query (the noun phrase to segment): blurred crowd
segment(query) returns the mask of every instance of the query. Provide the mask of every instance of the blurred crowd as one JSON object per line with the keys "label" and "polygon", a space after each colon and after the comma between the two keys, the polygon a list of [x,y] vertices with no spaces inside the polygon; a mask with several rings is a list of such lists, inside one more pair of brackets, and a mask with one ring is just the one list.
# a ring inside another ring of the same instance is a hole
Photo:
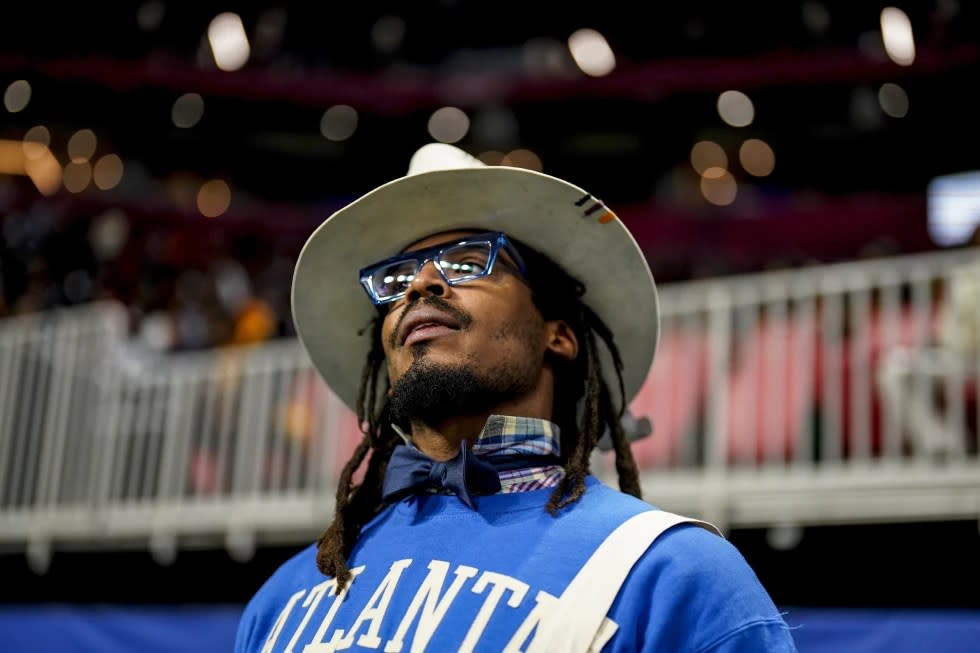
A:
{"label": "blurred crowd", "polygon": [[[122,207],[103,204],[88,207],[77,197],[61,195],[9,201],[15,194],[10,185],[0,185],[0,318],[106,299],[118,300],[130,311],[131,336],[154,351],[181,351],[252,343],[294,335],[289,300],[292,268],[306,235],[316,226],[277,230],[274,215],[262,224],[197,216],[182,216],[163,210],[156,214],[142,208],[134,215]],[[870,259],[908,253],[899,237],[870,231],[864,241],[855,240],[852,252],[844,244],[832,259],[816,244],[807,252],[798,242],[781,250],[747,232],[747,221],[741,234],[745,244],[723,249],[708,238],[698,244],[693,235],[674,235],[675,246],[667,246],[673,226],[646,235],[653,248],[647,254],[658,283],[798,267],[847,259]],[[967,247],[980,245],[977,233]],[[957,287],[970,285],[969,278]],[[759,245],[749,252],[752,241]]]}
{"label": "blurred crowd", "polygon": [[122,209],[100,207],[88,214],[70,199],[39,198],[29,205],[1,214],[2,242],[0,249],[0,318],[100,300],[119,300],[131,313],[131,335],[151,349],[162,351],[194,350],[224,345],[248,344],[293,334],[289,306],[289,290],[294,254],[273,236],[229,230],[226,225],[208,224],[197,227],[178,227],[166,220],[135,220]]}

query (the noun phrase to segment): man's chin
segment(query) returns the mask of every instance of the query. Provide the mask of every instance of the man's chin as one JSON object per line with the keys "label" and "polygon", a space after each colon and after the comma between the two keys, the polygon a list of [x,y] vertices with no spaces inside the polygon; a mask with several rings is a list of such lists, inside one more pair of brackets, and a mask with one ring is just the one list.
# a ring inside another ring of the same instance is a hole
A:
{"label": "man's chin", "polygon": [[497,379],[483,379],[476,374],[471,364],[464,364],[458,352],[444,351],[440,348],[428,348],[424,353],[417,357],[402,376],[393,384],[390,402],[393,417],[399,423],[405,425],[411,420],[430,422],[452,415],[473,414],[493,405],[502,399],[502,393],[495,383]]}

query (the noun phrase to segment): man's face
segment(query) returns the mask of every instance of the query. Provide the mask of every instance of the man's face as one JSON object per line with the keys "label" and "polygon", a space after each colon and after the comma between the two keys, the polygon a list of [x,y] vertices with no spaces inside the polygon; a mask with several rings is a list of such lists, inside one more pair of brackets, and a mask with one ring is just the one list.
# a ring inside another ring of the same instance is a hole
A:
{"label": "man's face", "polygon": [[[532,389],[539,382],[549,338],[545,322],[532,301],[531,291],[507,253],[502,250],[490,276],[450,287],[430,261],[421,269],[404,297],[390,305],[382,326],[382,343],[387,361],[387,370],[394,394],[393,403],[409,410],[422,410],[421,414],[402,414],[409,418],[428,419],[443,406],[447,411],[472,412],[493,408],[481,404],[516,398]],[[404,251],[414,251],[456,240],[473,232],[453,231],[430,236],[415,243]]]}

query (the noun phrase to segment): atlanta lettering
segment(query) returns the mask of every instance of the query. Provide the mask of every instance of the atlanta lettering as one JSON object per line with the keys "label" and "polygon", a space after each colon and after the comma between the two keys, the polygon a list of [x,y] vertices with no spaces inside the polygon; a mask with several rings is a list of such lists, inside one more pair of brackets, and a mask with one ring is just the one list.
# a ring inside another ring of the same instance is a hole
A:
{"label": "atlanta lettering", "polygon": [[[373,591],[357,584],[367,568],[362,565],[352,569],[353,582],[338,593],[335,579],[327,579],[315,586],[299,590],[288,598],[266,639],[261,653],[329,653],[356,647],[393,653],[425,651],[441,625],[461,634],[455,651],[466,653],[474,651],[494,618],[504,616],[504,611],[530,610],[511,635],[502,653],[522,653],[533,639],[536,627],[545,619],[551,617],[557,598],[545,591],[532,591],[528,584],[510,576],[465,565],[452,566],[448,561],[429,560],[422,582],[405,580],[405,571],[414,565],[412,558],[393,561]],[[598,652],[615,633],[618,625],[606,618],[589,650]],[[464,597],[466,605],[471,606],[466,623],[443,624],[450,607],[463,603]],[[356,588],[358,596],[370,596],[358,612],[355,604],[343,612],[348,618],[336,618],[341,607],[348,600],[350,588]],[[412,596],[407,609],[388,612],[395,597],[407,597],[410,592]],[[483,598],[473,602],[467,594]],[[381,636],[383,626],[386,637]]]}

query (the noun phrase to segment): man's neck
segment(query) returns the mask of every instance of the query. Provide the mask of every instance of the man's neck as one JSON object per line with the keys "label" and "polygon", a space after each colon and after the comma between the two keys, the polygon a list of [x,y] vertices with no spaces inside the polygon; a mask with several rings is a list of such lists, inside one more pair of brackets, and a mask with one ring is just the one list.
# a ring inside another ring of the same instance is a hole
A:
{"label": "man's neck", "polygon": [[437,424],[432,425],[417,421],[412,423],[411,435],[412,443],[424,453],[435,460],[444,461],[454,458],[459,452],[461,443],[467,441],[470,447],[478,439],[487,421],[489,414],[471,416],[459,416],[447,419]]}
{"label": "man's neck", "polygon": [[491,415],[508,415],[550,420],[552,411],[543,409],[531,410],[525,405],[499,405],[493,410],[484,414],[448,417],[436,423],[427,423],[413,420],[410,437],[413,445],[434,460],[443,461],[452,459],[459,453],[461,443],[466,441],[470,447],[478,440]]}

